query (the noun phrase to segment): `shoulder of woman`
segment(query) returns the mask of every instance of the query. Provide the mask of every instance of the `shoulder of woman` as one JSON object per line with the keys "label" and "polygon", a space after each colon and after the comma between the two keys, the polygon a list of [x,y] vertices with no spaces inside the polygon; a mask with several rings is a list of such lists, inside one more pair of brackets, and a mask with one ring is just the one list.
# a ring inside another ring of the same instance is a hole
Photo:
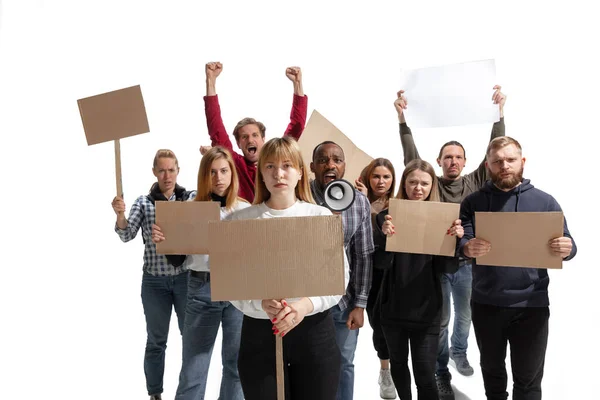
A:
{"label": "shoulder of woman", "polygon": [[313,216],[328,215],[332,215],[332,212],[327,208],[323,206],[317,205],[312,203],[302,202],[303,207],[308,211],[308,215]]}
{"label": "shoulder of woman", "polygon": [[226,220],[231,220],[248,219],[255,218],[254,214],[258,214],[257,209],[261,207],[261,205],[253,205],[246,203],[240,202],[235,207],[233,211],[227,216]]}

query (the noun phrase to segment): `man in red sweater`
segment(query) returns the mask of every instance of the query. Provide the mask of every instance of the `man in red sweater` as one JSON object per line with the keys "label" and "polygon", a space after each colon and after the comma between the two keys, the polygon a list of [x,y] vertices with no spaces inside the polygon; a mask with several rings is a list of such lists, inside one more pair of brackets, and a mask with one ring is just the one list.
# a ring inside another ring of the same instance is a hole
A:
{"label": "man in red sweater", "polygon": [[[254,198],[256,167],[260,151],[265,141],[265,125],[252,118],[245,118],[238,122],[233,132],[238,147],[242,150],[243,156],[234,151],[233,147],[222,121],[221,112],[215,87],[216,80],[224,68],[220,62],[211,62],[206,64],[205,70],[206,74],[206,84],[205,109],[208,131],[213,146],[221,145],[231,152],[234,159],[239,178],[239,196],[252,203]],[[285,75],[292,81],[294,88],[294,95],[289,124],[284,134],[299,140],[305,126],[307,115],[307,96],[303,94],[301,69],[297,67],[288,67]],[[202,154],[205,147],[200,148]]]}

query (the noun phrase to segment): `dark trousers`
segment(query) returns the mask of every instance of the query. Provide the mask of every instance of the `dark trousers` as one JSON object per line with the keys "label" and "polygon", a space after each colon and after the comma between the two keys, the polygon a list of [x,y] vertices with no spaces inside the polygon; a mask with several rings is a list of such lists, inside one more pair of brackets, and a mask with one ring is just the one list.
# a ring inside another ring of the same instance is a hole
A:
{"label": "dark trousers", "polygon": [[547,344],[549,311],[549,307],[508,308],[481,304],[472,302],[472,319],[480,355],[480,361],[486,394],[488,400],[504,400],[508,398],[507,387],[507,375],[505,363],[507,344],[510,343],[511,363],[513,378],[513,400],[537,400],[542,398],[541,391],[541,385]]}
{"label": "dark trousers", "polygon": [[389,349],[391,366],[391,374],[400,400],[412,400],[411,385],[411,378],[408,363],[409,344],[411,354],[413,371],[417,388],[419,400],[438,400],[438,393],[435,379],[436,361],[439,339],[439,334],[428,333],[427,330],[412,330],[390,325],[383,325],[383,331]]}
{"label": "dark trousers", "polygon": [[[329,310],[306,318],[283,338],[284,377],[287,400],[335,400],[340,377],[341,357],[336,341],[334,324]],[[275,349],[275,337],[273,333],[271,321],[244,316],[238,362],[238,369],[245,400],[276,400],[277,392]]]}
{"label": "dark trousers", "polygon": [[380,322],[380,318],[375,318],[373,313],[376,300],[379,293],[384,272],[382,269],[373,268],[371,289],[369,293],[367,305],[366,309],[370,325],[372,328],[373,334],[372,338],[374,347],[380,360],[389,360],[390,357],[387,345]]}

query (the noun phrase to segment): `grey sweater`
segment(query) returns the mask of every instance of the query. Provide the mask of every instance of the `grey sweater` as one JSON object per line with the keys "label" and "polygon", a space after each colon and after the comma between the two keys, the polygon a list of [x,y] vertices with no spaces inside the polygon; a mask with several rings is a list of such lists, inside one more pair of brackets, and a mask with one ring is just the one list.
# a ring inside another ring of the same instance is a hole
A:
{"label": "grey sweater", "polygon": [[[459,203],[468,195],[480,189],[484,184],[488,178],[485,163],[485,157],[476,170],[455,180],[447,180],[442,177],[438,177],[438,183],[440,194],[440,198],[442,202]],[[401,123],[399,128],[401,141],[403,149],[405,165],[415,159],[420,159],[410,128],[405,123]],[[504,118],[501,118],[498,122],[494,123],[492,128],[490,140],[505,135],[505,129]]]}

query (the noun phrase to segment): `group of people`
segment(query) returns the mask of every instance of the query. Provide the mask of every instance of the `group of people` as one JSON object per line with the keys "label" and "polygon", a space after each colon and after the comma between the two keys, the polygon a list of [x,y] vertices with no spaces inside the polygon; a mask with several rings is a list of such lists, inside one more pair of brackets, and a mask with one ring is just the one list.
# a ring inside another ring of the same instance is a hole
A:
{"label": "group of people", "polygon": [[[540,399],[548,326],[548,275],[545,269],[478,265],[477,258],[488,253],[492,244],[476,237],[474,217],[476,211],[508,212],[561,211],[556,200],[533,186],[523,175],[524,160],[519,142],[504,135],[503,109],[506,97],[497,85],[491,100],[500,107],[501,120],[494,124],[485,159],[473,173],[461,176],[466,160],[465,149],[455,140],[442,145],[437,162],[444,174],[437,178],[432,165],[420,158],[404,115],[409,103],[401,90],[394,104],[398,114],[405,167],[396,190],[396,173],[391,161],[379,157],[366,166],[356,181],[356,200],[341,215],[344,239],[344,264],[347,289],[345,295],[281,299],[252,299],[228,302],[211,300],[209,255],[160,255],[155,246],[166,238],[155,222],[155,201],[218,201],[222,220],[332,215],[324,205],[324,189],[329,182],[345,177],[345,151],[335,142],[324,141],[314,148],[310,165],[305,165],[297,142],[306,124],[307,98],[303,93],[301,68],[287,67],[286,74],[293,84],[294,92],[290,122],[284,136],[265,141],[265,125],[251,118],[243,118],[232,131],[242,155],[235,152],[222,120],[215,84],[223,66],[219,63],[206,64],[206,119],[212,146],[203,147],[196,190],[190,192],[176,183],[180,165],[171,150],[158,150],[152,167],[156,180],[148,194],[137,197],[126,219],[124,199],[116,196],[111,203],[117,216],[115,231],[124,242],[132,240],[141,228],[145,246],[142,285],[142,301],[148,329],[144,365],[148,393],[152,400],[161,399],[167,339],[172,308],[176,311],[183,342],[183,357],[176,399],[204,399],[209,365],[219,326],[223,333],[220,399],[276,399],[275,335],[283,337],[286,399],[353,399],[354,357],[365,308],[373,331],[373,344],[381,365],[379,380],[381,398],[411,399],[411,378],[408,366],[409,349],[419,399],[454,399],[448,363],[451,358],[460,374],[474,374],[466,354],[471,320],[475,330],[487,399],[507,399],[506,347],[510,343],[514,399]],[[416,201],[460,202],[460,216],[445,232],[457,239],[455,257],[385,251],[387,238],[401,228],[387,212],[391,197]],[[563,236],[548,242],[551,252],[566,261],[575,256],[577,250],[565,223]],[[454,324],[449,346],[450,297],[454,299]]]}

